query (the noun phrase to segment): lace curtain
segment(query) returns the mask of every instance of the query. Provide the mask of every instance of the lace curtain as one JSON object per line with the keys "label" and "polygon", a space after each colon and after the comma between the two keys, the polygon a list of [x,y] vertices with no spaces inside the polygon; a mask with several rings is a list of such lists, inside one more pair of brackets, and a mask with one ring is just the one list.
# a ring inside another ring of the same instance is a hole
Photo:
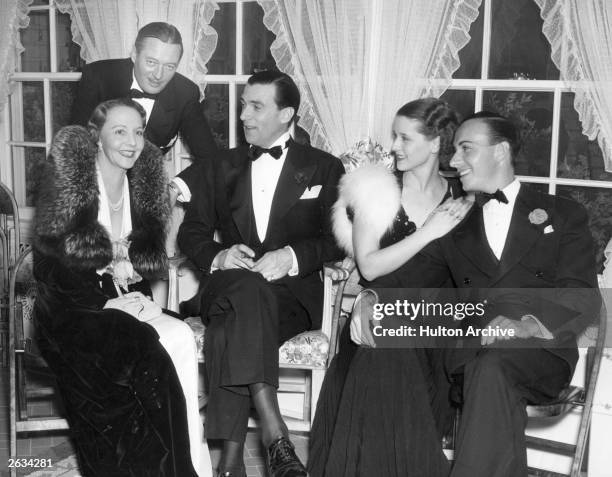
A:
{"label": "lace curtain", "polygon": [[606,170],[612,171],[612,2],[608,0],[577,1],[573,0],[534,0],[541,10],[541,15],[544,21],[543,32],[550,42],[552,50],[552,59],[561,72],[561,79],[569,82],[575,97],[574,105],[581,120],[584,134],[592,140],[597,138],[604,155]]}
{"label": "lace curtain", "polygon": [[277,36],[270,49],[278,68],[295,78],[301,90],[300,124],[310,135],[312,144],[338,155],[346,151],[359,140],[369,137],[376,142],[389,144],[391,122],[396,110],[407,101],[427,95],[440,96],[448,87],[452,74],[459,67],[458,52],[469,40],[469,27],[477,16],[481,0],[339,0],[330,1],[321,0],[258,0],[264,11],[264,25]]}
{"label": "lace curtain", "polygon": [[1,112],[7,100],[10,90],[9,75],[15,71],[19,55],[24,51],[23,47],[20,41],[19,29],[25,28],[29,25],[28,9],[33,0],[2,0],[0,3],[0,110]]}
{"label": "lace curtain", "polygon": [[184,48],[183,57],[179,65],[178,72],[190,78],[203,89],[207,70],[205,66],[215,50],[217,42],[217,32],[209,25],[214,13],[219,7],[214,0],[106,0],[102,2],[98,0],[55,0],[57,7],[64,13],[69,13],[71,17],[73,41],[81,46],[81,55],[88,63],[103,59],[128,57],[131,51],[139,28],[152,21],[163,21],[173,24],[181,32]]}

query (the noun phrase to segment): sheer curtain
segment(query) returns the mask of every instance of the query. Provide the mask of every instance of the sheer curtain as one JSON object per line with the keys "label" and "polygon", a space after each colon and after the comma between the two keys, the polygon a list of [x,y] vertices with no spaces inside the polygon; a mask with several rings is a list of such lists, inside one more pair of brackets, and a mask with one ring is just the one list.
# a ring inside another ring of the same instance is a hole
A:
{"label": "sheer curtain", "polygon": [[604,155],[606,170],[612,171],[612,2],[608,0],[591,0],[585,1],[563,0],[534,0],[541,10],[541,15],[544,21],[543,32],[550,42],[552,50],[552,59],[561,72],[561,79],[569,82],[575,95],[574,105],[581,120],[584,134],[592,140],[597,138]]}
{"label": "sheer curtain", "polygon": [[7,100],[10,90],[9,75],[16,70],[19,55],[23,52],[23,47],[20,41],[19,29],[25,28],[29,25],[28,9],[33,0],[2,0],[0,3],[0,110],[1,112]]}
{"label": "sheer curtain", "polygon": [[206,64],[212,55],[217,43],[217,34],[209,24],[215,12],[219,7],[214,0],[106,0],[102,2],[98,0],[55,0],[57,6],[62,12],[71,14],[73,41],[81,46],[81,55],[88,63],[102,59],[127,57],[130,53],[139,28],[152,21],[163,21],[173,24],[181,33],[184,46],[184,54],[179,66],[178,71],[191,79],[203,88],[206,71]]}
{"label": "sheer curtain", "polygon": [[405,102],[426,95],[440,96],[448,86],[452,73],[459,67],[458,52],[469,40],[469,27],[477,15],[481,0],[338,0],[332,2],[324,0],[257,0],[264,10],[264,24],[277,36],[270,49],[278,67],[296,80],[301,90],[300,124],[310,135],[313,145],[339,155],[361,140],[370,137],[374,142],[389,143],[391,121],[396,110]]}

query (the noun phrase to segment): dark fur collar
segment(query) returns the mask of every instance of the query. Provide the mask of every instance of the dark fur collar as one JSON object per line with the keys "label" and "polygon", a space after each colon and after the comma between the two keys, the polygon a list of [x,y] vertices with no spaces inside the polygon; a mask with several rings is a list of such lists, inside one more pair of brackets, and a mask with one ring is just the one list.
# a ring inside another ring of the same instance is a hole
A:
{"label": "dark fur collar", "polygon": [[[95,168],[97,148],[86,129],[80,126],[67,126],[58,132],[52,144],[44,176],[45,180],[39,192],[34,225],[34,244],[42,253],[56,257],[67,267],[79,270],[101,269],[112,261],[112,249],[110,239],[105,229],[97,222],[99,193]],[[146,277],[165,269],[167,260],[165,249],[166,225],[169,212],[166,177],[161,152],[146,140],[142,153],[127,176],[130,189],[132,220],[129,254],[135,269]]]}

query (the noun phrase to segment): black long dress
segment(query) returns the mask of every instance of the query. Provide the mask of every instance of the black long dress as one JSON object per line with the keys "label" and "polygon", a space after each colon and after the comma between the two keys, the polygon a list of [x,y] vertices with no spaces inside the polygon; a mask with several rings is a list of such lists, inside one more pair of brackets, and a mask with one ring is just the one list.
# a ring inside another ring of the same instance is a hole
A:
{"label": "black long dress", "polygon": [[[387,477],[405,477],[409,476],[440,477],[448,475],[450,467],[441,447],[441,435],[445,430],[449,408],[446,404],[448,387],[442,371],[440,353],[433,349],[375,349],[357,346],[350,340],[349,326],[345,326],[342,334],[339,354],[335,357],[326,374],[311,433],[308,470],[311,477],[352,477],[381,475]],[[401,207],[391,229],[379,242],[382,249],[413,233],[417,228]],[[394,272],[370,283],[361,283],[369,288],[383,288],[392,286]]]}
{"label": "black long dress", "polygon": [[[159,342],[159,336],[153,327],[119,310],[102,308],[107,300],[118,296],[109,275],[99,276],[95,271],[77,272],[64,266],[58,259],[34,251],[34,271],[38,290],[34,313],[40,351],[56,376],[76,449],[80,470],[84,476],[117,477],[196,477],[191,461],[184,396],[172,360]],[[150,295],[148,283],[143,280],[137,290]]]}

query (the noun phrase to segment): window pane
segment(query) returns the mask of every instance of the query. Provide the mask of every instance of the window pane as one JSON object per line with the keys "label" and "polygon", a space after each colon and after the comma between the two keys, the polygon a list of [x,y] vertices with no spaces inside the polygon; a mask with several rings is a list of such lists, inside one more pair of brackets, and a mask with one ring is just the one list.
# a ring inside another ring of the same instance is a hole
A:
{"label": "window pane", "polygon": [[568,197],[582,204],[586,208],[589,218],[589,226],[595,243],[598,271],[600,272],[603,266],[603,252],[612,235],[612,189],[579,187],[571,186],[559,186],[557,190],[557,195]]}
{"label": "window pane", "polygon": [[210,25],[218,32],[218,40],[216,49],[207,65],[209,74],[235,74],[235,69],[236,57],[235,53],[236,29],[236,5],[233,3],[218,3],[219,9],[216,11]]}
{"label": "window pane", "polygon": [[483,109],[499,113],[513,121],[520,131],[521,148],[515,163],[515,172],[520,175],[541,176],[549,177],[550,168],[551,132],[553,103],[553,93],[547,93],[490,91],[485,91],[483,95]]}
{"label": "window pane", "polygon": [[29,25],[26,29],[20,30],[21,34],[21,41],[25,50],[21,56],[21,71],[30,72],[35,72],[50,71],[49,24],[49,15],[48,11],[34,11],[29,14],[30,21]]}
{"label": "window pane", "polygon": [[[42,82],[22,82],[23,100],[23,140],[28,141],[34,141],[45,142],[44,110],[44,95]],[[18,140],[21,138],[14,138]]]}
{"label": "window pane", "polygon": [[57,13],[56,37],[57,41],[57,63],[58,71],[81,71],[82,67],[86,62],[80,58],[80,46],[72,41],[71,22],[69,14],[65,14]]}
{"label": "window pane", "polygon": [[204,112],[217,144],[219,148],[229,148],[229,85],[213,84],[208,83],[206,87],[204,103]]}
{"label": "window pane", "polygon": [[559,79],[559,72],[551,59],[551,49],[548,41],[542,32],[543,22],[540,15],[540,9],[533,0],[497,0],[492,3],[492,27],[489,77],[493,79],[510,79],[514,78],[533,79],[548,79],[555,80]]}
{"label": "window pane", "polygon": [[560,134],[559,145],[558,176],[571,178],[612,181],[612,173],[605,171],[602,152],[596,139],[591,142],[582,132],[582,126],[574,106],[574,93],[563,93],[561,103]]}
{"label": "window pane", "polygon": [[471,90],[452,90],[448,89],[440,98],[447,102],[456,109],[462,119],[474,113],[475,97],[475,91]]}
{"label": "window pane", "polygon": [[483,41],[484,9],[485,0],[483,0],[479,8],[478,18],[473,22],[470,27],[469,34],[471,38],[467,44],[459,51],[460,68],[453,74],[453,78],[481,78],[482,49]]}
{"label": "window pane", "polygon": [[71,113],[74,100],[76,96],[78,82],[51,82],[51,89],[52,111],[52,129],[54,134],[62,127],[70,124]]}
{"label": "window pane", "polygon": [[13,147],[14,173],[14,184],[18,186],[22,185],[25,177],[25,183],[26,195],[25,206],[34,206],[36,202],[36,194],[39,190],[39,186],[43,177],[43,165],[46,159],[46,152],[44,148],[28,147]]}
{"label": "window pane", "polygon": [[275,62],[270,52],[270,46],[275,39],[275,35],[267,29],[263,23],[263,10],[261,6],[255,2],[243,3],[244,34],[243,49],[243,73],[249,75],[257,71],[269,69],[277,69]]}

